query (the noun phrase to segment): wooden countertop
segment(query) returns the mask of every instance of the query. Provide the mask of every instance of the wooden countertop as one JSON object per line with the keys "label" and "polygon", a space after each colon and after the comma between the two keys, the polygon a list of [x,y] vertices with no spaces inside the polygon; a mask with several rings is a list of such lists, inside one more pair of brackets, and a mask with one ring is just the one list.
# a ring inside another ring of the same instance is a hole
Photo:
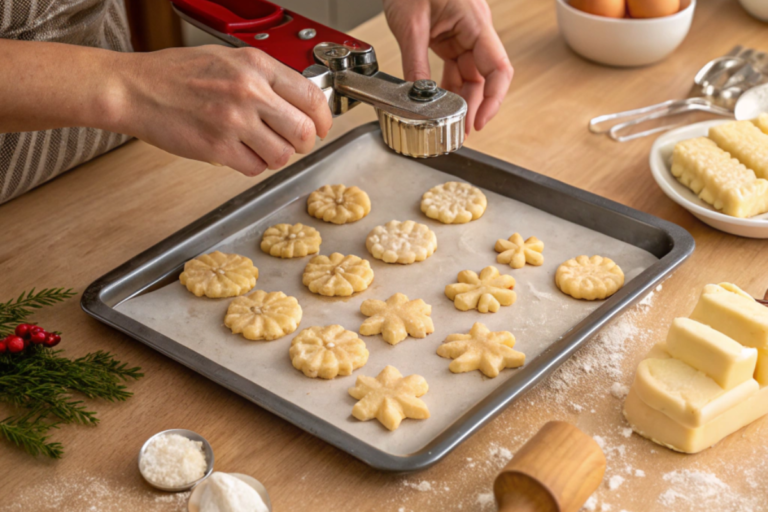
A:
{"label": "wooden countertop", "polygon": [[[568,50],[558,32],[553,0],[493,0],[493,17],[517,74],[499,115],[483,131],[468,138],[468,146],[679,224],[692,233],[698,245],[694,255],[643,305],[635,306],[593,340],[549,380],[520,400],[430,470],[406,476],[380,473],[124,335],[93,320],[80,310],[77,299],[44,311],[34,319],[65,334],[62,346],[71,357],[103,348],[144,369],[146,377],[130,387],[136,396],[122,405],[95,403],[102,423],[97,427],[66,426],[53,435],[67,447],[63,461],[36,460],[1,442],[0,510],[185,511],[184,498],[155,492],[143,482],[135,466],[138,449],[152,433],[180,426],[204,434],[215,448],[217,469],[252,474],[267,486],[277,511],[393,511],[494,510],[490,496],[493,479],[506,460],[549,419],[567,420],[603,440],[610,465],[597,499],[618,510],[694,510],[706,503],[707,511],[736,510],[741,503],[760,511],[768,502],[764,479],[768,457],[768,421],[763,418],[700,455],[688,456],[667,451],[635,435],[623,437],[622,402],[608,392],[614,383],[629,385],[637,363],[653,342],[662,339],[673,317],[689,314],[702,285],[731,280],[756,296],[768,287],[765,241],[738,238],[710,229],[665,197],[653,181],[647,164],[651,138],[621,145],[586,132],[586,122],[592,116],[685,96],[697,68],[737,44],[768,50],[768,26],[749,17],[734,0],[701,0],[690,35],[671,57],[657,65],[639,69],[614,69],[591,64]],[[67,286],[82,291],[95,279],[256,183],[232,171],[178,158],[136,140],[0,207],[1,300],[5,300],[33,287]],[[375,46],[384,71],[400,75],[399,51],[381,15],[352,32]],[[364,106],[335,121],[333,138],[374,117],[372,110]],[[714,492],[707,499],[697,488]]]}

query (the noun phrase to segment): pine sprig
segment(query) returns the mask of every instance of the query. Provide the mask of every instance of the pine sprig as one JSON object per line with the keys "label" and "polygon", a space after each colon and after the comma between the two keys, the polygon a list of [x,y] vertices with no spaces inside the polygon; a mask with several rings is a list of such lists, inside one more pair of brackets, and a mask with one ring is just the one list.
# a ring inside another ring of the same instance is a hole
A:
{"label": "pine sprig", "polygon": [[36,292],[34,288],[28,292],[22,292],[19,297],[0,304],[0,337],[4,337],[12,333],[15,326],[26,321],[27,318],[32,315],[33,311],[44,307],[53,305],[75,296],[77,294],[72,289],[56,288],[47,288]]}
{"label": "pine sprig", "polygon": [[57,423],[45,422],[40,416],[32,418],[27,416],[22,418],[15,418],[11,417],[0,421],[0,436],[4,437],[12,443],[20,447],[33,456],[42,455],[59,460],[63,455],[63,447],[61,443],[57,442],[49,441],[50,436],[47,435],[50,430],[59,427]]}
{"label": "pine sprig", "polygon": [[[63,447],[60,443],[49,441],[50,430],[69,423],[95,426],[99,421],[96,412],[89,409],[86,403],[74,395],[79,395],[87,399],[101,399],[112,402],[124,401],[133,395],[127,389],[125,382],[137,380],[143,376],[139,367],[131,367],[117,360],[108,352],[98,351],[73,360],[64,357],[61,350],[55,350],[39,345],[32,345],[23,352],[16,354],[0,354],[0,403],[5,403],[23,413],[0,420],[0,436],[31,454],[59,458],[63,455]],[[35,310],[63,301],[76,295],[71,289],[53,288],[23,293],[19,298],[0,304],[0,336],[11,333],[19,323],[28,323],[28,318]]]}

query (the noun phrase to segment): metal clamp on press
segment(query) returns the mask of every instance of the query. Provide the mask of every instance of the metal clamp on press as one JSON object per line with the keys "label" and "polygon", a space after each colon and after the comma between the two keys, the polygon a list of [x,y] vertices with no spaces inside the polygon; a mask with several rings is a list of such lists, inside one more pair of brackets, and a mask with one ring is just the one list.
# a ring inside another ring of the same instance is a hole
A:
{"label": "metal clamp on press", "polygon": [[397,153],[416,158],[432,157],[456,151],[464,142],[467,105],[462,97],[440,88],[431,79],[408,82],[379,71],[374,49],[369,45],[264,0],[174,0],[174,8],[183,19],[234,46],[252,46],[263,51],[307,77],[323,90],[334,115],[341,115],[361,102],[373,106],[377,114],[385,143]]}

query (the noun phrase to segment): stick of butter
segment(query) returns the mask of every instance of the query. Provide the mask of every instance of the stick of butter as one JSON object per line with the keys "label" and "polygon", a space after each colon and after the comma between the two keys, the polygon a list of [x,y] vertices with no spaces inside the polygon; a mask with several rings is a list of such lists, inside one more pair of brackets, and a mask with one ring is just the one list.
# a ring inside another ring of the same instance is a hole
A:
{"label": "stick of butter", "polygon": [[710,128],[708,137],[715,142],[718,146],[729,153],[733,157],[737,159],[754,172],[758,178],[768,178],[768,136],[764,133],[753,123],[745,120],[729,122]]}
{"label": "stick of butter", "polygon": [[690,318],[699,322],[703,323],[724,334],[741,344],[748,347],[768,349],[768,309],[747,296],[739,288],[740,293],[728,289],[724,285],[706,285]]}
{"label": "stick of butter", "polygon": [[752,378],[728,391],[719,386],[715,381],[702,372],[675,358],[668,359],[645,359],[639,364],[632,388],[644,403],[669,417],[684,426],[691,428],[696,428],[708,423],[721,414],[747,399],[759,389],[758,383]]}
{"label": "stick of butter", "polygon": [[724,334],[706,325],[688,318],[676,318],[673,322],[667,337],[667,350],[671,356],[704,373],[726,391],[731,389],[753,378],[757,361],[757,349],[745,347]]}

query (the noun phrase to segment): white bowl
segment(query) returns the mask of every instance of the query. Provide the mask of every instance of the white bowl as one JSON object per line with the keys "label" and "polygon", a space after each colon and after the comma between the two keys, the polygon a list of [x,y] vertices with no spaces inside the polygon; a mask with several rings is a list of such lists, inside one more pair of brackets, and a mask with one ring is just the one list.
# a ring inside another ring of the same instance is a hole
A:
{"label": "white bowl", "polygon": [[760,20],[764,21],[768,21],[768,0],[740,0],[741,4],[746,11],[754,17]]}
{"label": "white bowl", "polygon": [[621,19],[592,15],[576,9],[568,4],[568,0],[556,0],[558,25],[562,34],[567,43],[574,51],[587,59],[612,66],[629,67],[648,65],[662,60],[674,51],[682,42],[688,33],[693,17],[696,0],[691,0],[688,6],[677,13],[666,17],[643,19]]}
{"label": "white bowl", "polygon": [[746,219],[733,217],[716,211],[712,206],[704,202],[688,188],[680,183],[671,173],[671,155],[676,143],[688,139],[707,135],[711,127],[730,121],[731,120],[713,120],[689,125],[666,133],[657,138],[652,147],[650,154],[650,165],[653,177],[664,193],[671,199],[686,209],[703,222],[718,230],[740,236],[754,238],[768,238],[768,213]]}

